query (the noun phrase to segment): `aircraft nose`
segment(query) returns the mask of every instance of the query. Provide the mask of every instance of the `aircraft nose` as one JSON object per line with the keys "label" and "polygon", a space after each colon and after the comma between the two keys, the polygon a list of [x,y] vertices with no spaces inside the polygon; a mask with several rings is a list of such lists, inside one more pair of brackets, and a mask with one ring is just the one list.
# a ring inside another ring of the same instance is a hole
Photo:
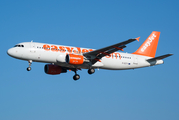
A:
{"label": "aircraft nose", "polygon": [[7,53],[9,56],[13,56],[14,52],[11,47],[10,49],[8,49]]}

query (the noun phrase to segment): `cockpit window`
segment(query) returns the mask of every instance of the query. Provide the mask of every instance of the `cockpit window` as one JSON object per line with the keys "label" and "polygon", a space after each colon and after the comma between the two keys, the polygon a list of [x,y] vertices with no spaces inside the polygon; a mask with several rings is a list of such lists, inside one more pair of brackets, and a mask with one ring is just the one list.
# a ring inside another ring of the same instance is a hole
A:
{"label": "cockpit window", "polygon": [[13,47],[24,47],[24,45],[16,45]]}
{"label": "cockpit window", "polygon": [[16,45],[13,47],[20,47],[20,45]]}

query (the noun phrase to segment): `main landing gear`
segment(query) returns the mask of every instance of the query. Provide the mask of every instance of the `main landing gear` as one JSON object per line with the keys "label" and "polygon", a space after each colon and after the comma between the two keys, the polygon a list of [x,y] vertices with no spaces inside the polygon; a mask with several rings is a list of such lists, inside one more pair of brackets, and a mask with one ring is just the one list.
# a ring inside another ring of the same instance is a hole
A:
{"label": "main landing gear", "polygon": [[75,81],[79,79],[81,77],[76,73],[77,69],[76,69],[74,70],[75,74],[73,77],[73,78]]}
{"label": "main landing gear", "polygon": [[88,72],[89,74],[93,74],[95,71],[95,69],[89,69]]}
{"label": "main landing gear", "polygon": [[32,60],[29,60],[28,63],[29,63],[29,67],[27,67],[27,71],[30,71],[31,69]]}
{"label": "main landing gear", "polygon": [[73,77],[73,78],[75,81],[79,79],[81,77],[77,74],[76,73]]}
{"label": "main landing gear", "polygon": [[[73,78],[75,81],[79,79],[80,79],[80,75],[78,75],[76,71],[78,70],[76,69],[72,71],[76,72],[75,73],[75,76],[74,74]],[[89,74],[93,74],[95,71],[95,69],[89,69],[88,72]]]}

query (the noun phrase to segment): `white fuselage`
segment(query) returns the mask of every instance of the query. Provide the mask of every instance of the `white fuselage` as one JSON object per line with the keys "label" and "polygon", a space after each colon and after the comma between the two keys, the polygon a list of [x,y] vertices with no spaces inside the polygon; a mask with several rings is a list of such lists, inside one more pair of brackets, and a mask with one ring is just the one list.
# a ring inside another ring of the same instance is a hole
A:
{"label": "white fuselage", "polygon": [[150,57],[126,53],[118,52],[112,53],[111,56],[105,56],[94,64],[93,65],[89,64],[91,63],[85,62],[81,65],[73,65],[69,64],[62,60],[59,60],[59,58],[64,58],[65,59],[66,54],[76,54],[83,55],[83,53],[88,52],[93,50],[95,49],[91,49],[75,47],[60,45],[56,45],[43,43],[31,42],[23,42],[25,43],[20,43],[15,47],[11,48],[7,51],[8,55],[9,55],[15,58],[29,61],[30,60],[34,61],[35,62],[54,63],[55,64],[63,67],[74,68],[81,68],[86,69],[93,68],[108,69],[115,70],[132,69],[150,66],[161,64],[163,63],[163,60],[158,60],[154,62],[150,63],[145,60],[152,58]]}

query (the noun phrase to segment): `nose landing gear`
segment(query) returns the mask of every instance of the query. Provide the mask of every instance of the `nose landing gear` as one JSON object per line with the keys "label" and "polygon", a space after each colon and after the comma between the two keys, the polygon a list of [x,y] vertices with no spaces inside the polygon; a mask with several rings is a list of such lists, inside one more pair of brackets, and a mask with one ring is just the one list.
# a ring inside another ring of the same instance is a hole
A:
{"label": "nose landing gear", "polygon": [[28,66],[27,71],[30,71],[31,69],[31,67],[29,67]]}
{"label": "nose landing gear", "polygon": [[28,63],[29,63],[29,67],[27,67],[27,71],[30,71],[31,69],[32,60],[29,60]]}

